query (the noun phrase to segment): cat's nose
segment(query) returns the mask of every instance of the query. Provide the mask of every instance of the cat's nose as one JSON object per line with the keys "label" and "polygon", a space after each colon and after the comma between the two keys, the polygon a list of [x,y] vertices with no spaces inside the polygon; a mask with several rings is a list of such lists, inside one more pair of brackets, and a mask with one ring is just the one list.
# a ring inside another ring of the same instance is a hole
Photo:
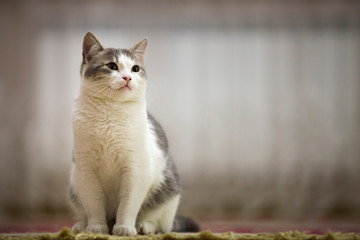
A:
{"label": "cat's nose", "polygon": [[127,75],[122,77],[128,84],[130,82],[132,78],[130,76]]}

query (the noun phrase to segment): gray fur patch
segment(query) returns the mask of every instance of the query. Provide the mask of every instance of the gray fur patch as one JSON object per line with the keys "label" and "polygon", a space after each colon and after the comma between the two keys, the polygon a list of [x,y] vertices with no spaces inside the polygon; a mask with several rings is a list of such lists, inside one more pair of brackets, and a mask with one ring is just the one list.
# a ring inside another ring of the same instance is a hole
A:
{"label": "gray fur patch", "polygon": [[79,205],[79,201],[76,195],[72,186],[70,186],[68,193],[70,201],[75,205]]}
{"label": "gray fur patch", "polygon": [[93,77],[91,78],[97,79],[97,76],[101,74],[101,75],[106,74],[111,74],[112,70],[108,69],[109,68],[104,67],[104,64],[93,64],[88,67],[85,72],[85,77],[88,78]]}
{"label": "gray fur patch", "polygon": [[133,60],[135,60],[135,58],[131,52],[129,51],[131,50],[123,49],[108,48],[103,52],[105,52],[103,55],[103,59],[104,59],[110,62],[111,61],[118,62],[119,60],[119,56],[124,55],[129,58]]}
{"label": "gray fur patch", "polygon": [[164,175],[164,180],[158,187],[153,190],[145,201],[142,206],[143,209],[153,208],[158,206],[170,199],[174,196],[180,193],[181,189],[180,190],[179,178],[175,165],[169,156],[167,160],[167,165],[163,173]]}
{"label": "gray fur patch", "polygon": [[153,190],[143,204],[142,208],[146,209],[149,208],[153,208],[165,202],[174,196],[180,193],[181,189],[180,188],[180,183],[179,178],[175,164],[170,157],[168,153],[168,145],[165,133],[164,132],[160,125],[151,114],[148,113],[148,119],[150,123],[154,128],[154,131],[158,139],[159,146],[164,153],[167,158],[166,166],[163,172],[164,180],[158,187]]}
{"label": "gray fur patch", "polygon": [[147,113],[148,117],[148,119],[153,127],[158,140],[158,143],[162,151],[168,153],[168,142],[164,131],[161,126],[156,120],[150,113]]}

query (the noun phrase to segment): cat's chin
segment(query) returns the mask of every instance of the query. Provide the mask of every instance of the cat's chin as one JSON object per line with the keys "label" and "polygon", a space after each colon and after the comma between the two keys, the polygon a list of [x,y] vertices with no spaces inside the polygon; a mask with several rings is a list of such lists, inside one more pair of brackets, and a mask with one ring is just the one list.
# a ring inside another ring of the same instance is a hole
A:
{"label": "cat's chin", "polygon": [[119,91],[125,91],[123,90],[128,91],[129,91],[132,89],[127,85],[124,86],[117,89]]}
{"label": "cat's chin", "polygon": [[131,86],[130,88],[127,84],[126,86],[125,86],[115,89],[115,95],[121,97],[119,98],[124,97],[125,97],[125,98],[129,96],[132,92]]}
{"label": "cat's chin", "polygon": [[112,94],[111,93],[112,98],[118,100],[116,101],[124,102],[129,101],[133,101],[136,94],[135,95],[134,89],[133,89],[127,85],[116,89],[113,89]]}

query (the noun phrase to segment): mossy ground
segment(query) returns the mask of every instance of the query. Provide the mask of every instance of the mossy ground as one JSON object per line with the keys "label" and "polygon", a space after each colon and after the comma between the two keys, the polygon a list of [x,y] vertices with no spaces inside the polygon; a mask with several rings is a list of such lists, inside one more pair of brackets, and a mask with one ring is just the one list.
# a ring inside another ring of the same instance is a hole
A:
{"label": "mossy ground", "polygon": [[140,235],[133,237],[122,237],[102,234],[82,233],[74,235],[69,228],[65,227],[58,233],[38,234],[4,234],[0,235],[0,240],[73,240],[226,240],[230,239],[237,240],[360,240],[360,235],[353,233],[329,233],[322,235],[308,234],[296,231],[281,232],[274,234],[237,234],[232,232],[222,233],[213,233],[210,231],[206,231],[198,233],[193,233],[189,234],[183,233],[153,234],[144,236]]}

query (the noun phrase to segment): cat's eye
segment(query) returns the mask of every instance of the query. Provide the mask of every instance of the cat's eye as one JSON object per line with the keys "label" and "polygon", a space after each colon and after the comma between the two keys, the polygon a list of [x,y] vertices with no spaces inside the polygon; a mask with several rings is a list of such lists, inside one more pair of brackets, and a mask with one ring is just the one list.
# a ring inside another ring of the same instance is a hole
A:
{"label": "cat's eye", "polygon": [[112,70],[118,70],[118,67],[116,63],[112,62],[109,63],[105,65],[107,66],[107,67]]}
{"label": "cat's eye", "polygon": [[134,65],[131,70],[133,72],[139,72],[140,71],[140,67],[138,65]]}

